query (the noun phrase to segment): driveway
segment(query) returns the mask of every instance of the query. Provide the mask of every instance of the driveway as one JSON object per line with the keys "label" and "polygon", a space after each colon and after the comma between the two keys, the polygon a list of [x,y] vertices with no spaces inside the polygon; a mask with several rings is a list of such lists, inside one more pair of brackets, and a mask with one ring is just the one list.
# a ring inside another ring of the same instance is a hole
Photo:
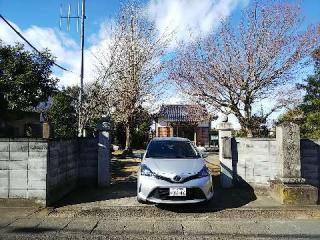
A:
{"label": "driveway", "polygon": [[[165,206],[147,205],[140,204],[136,200],[136,180],[137,172],[140,162],[140,153],[136,153],[133,157],[128,157],[124,158],[119,155],[112,158],[112,184],[106,188],[95,188],[79,189],[73,192],[56,204],[55,207],[63,208],[64,207],[68,208],[72,207],[88,209],[97,208],[107,208],[112,206],[125,207],[146,207],[165,208]],[[248,186],[242,188],[222,189],[218,187],[219,179],[219,162],[217,153],[211,153],[207,159],[209,168],[210,168],[213,176],[213,180],[215,184],[215,195],[212,201],[206,204],[198,204],[196,208],[194,205],[183,205],[178,207],[180,208],[173,207],[172,211],[199,212],[212,212],[217,210],[241,207],[244,206],[248,207],[265,206],[274,207],[280,205],[265,193],[264,189],[255,192],[253,189]]]}
{"label": "driveway", "polygon": [[[76,239],[231,239],[320,239],[320,207],[283,207],[269,197],[263,190],[254,192],[250,187],[224,190],[216,187],[214,199],[207,204],[169,206],[148,204],[147,205],[139,204],[136,200],[136,174],[140,160],[136,158],[114,158],[112,162],[113,172],[113,180],[111,186],[107,188],[87,189],[79,189],[71,194],[51,208],[39,208],[17,201],[15,206],[10,206],[0,201],[0,239],[55,239],[59,238]],[[211,155],[208,160],[211,165],[212,170],[218,170],[216,155]]]}

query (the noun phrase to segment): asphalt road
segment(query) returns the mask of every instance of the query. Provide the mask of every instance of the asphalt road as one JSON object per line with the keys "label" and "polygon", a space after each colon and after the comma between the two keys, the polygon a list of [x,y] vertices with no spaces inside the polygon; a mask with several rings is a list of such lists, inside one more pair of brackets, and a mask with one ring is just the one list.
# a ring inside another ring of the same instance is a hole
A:
{"label": "asphalt road", "polygon": [[259,209],[251,208],[222,210],[214,212],[198,213],[183,211],[173,211],[173,208],[165,208],[158,206],[142,206],[140,207],[113,207],[102,209],[80,209],[76,208],[52,209],[22,208],[0,208],[0,239],[56,239],[60,238],[69,239],[320,239],[320,209],[316,207]]}

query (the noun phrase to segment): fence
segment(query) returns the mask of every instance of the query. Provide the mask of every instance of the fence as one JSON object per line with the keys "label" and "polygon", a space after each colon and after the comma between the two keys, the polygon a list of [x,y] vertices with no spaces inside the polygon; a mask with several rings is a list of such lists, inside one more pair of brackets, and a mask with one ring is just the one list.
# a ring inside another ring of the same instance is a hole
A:
{"label": "fence", "polygon": [[320,139],[318,140],[302,139],[301,142],[301,167],[302,177],[305,178],[307,183],[315,186],[319,186],[320,182]]}
{"label": "fence", "polygon": [[277,134],[276,138],[231,138],[232,129],[230,123],[224,122],[219,125],[220,162],[221,166],[221,182],[225,187],[230,187],[236,179],[241,179],[253,185],[269,185],[270,180],[282,179],[285,182],[304,182],[319,188],[320,178],[320,140],[300,139],[300,131],[297,125],[289,123],[277,127]]}
{"label": "fence", "polygon": [[39,139],[27,139],[23,138],[15,139],[8,139],[0,138],[0,198],[20,198],[35,199],[44,204],[49,204],[54,202],[61,198],[79,185],[92,185],[97,183],[97,139],[82,139],[54,141]]}

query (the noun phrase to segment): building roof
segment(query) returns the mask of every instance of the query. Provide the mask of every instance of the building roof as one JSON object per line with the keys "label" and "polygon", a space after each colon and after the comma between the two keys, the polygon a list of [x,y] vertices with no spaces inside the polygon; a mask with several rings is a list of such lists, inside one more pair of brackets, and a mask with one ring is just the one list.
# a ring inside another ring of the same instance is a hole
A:
{"label": "building roof", "polygon": [[157,115],[157,117],[164,120],[164,121],[175,122],[196,122],[207,121],[211,120],[211,116],[210,115],[205,108],[198,105],[162,105]]}

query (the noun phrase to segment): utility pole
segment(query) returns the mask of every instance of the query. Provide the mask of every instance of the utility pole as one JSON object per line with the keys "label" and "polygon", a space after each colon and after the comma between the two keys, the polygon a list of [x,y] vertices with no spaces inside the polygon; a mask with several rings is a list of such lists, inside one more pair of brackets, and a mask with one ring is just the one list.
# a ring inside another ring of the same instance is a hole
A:
{"label": "utility pole", "polygon": [[81,125],[82,115],[81,113],[83,105],[83,86],[84,80],[83,82],[84,74],[84,46],[85,26],[85,21],[86,17],[85,12],[85,0],[82,0],[81,5],[81,17],[80,14],[80,6],[78,1],[78,5],[77,14],[76,16],[71,16],[71,6],[69,3],[68,8],[68,12],[67,16],[62,16],[62,6],[60,9],[60,29],[62,24],[62,19],[67,19],[67,29],[69,32],[70,28],[70,19],[76,19],[77,23],[77,31],[78,33],[79,23],[79,19],[81,23],[80,34],[81,55],[80,80],[79,101],[78,122],[78,136],[81,137],[83,136],[83,129]]}
{"label": "utility pole", "polygon": [[78,127],[78,136],[81,137],[83,136],[83,130],[81,126],[81,117],[82,117],[81,113],[83,102],[83,84],[84,66],[84,43],[85,25],[85,17],[86,19],[85,12],[85,0],[82,0],[82,5],[81,24],[80,38],[81,40],[81,63],[80,82],[79,101],[79,117],[78,122],[79,120]]}

